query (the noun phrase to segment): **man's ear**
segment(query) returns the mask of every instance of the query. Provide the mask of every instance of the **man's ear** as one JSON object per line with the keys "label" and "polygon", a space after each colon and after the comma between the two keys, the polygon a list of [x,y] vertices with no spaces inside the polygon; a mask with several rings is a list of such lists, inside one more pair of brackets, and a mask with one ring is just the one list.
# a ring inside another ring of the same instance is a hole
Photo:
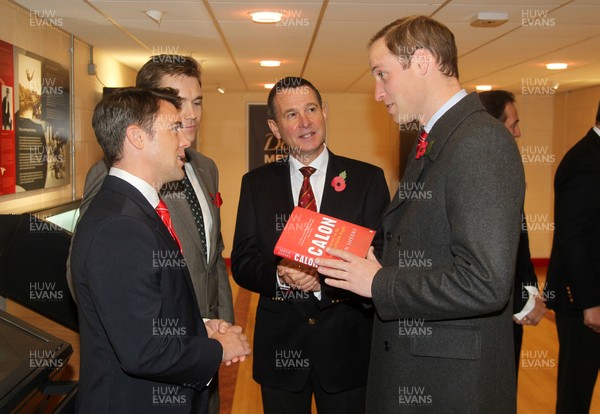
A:
{"label": "man's ear", "polygon": [[327,120],[328,112],[328,105],[325,103],[323,103],[322,106],[322,113],[325,120]]}
{"label": "man's ear", "polygon": [[425,75],[431,67],[430,65],[435,64],[435,59],[431,53],[428,49],[420,48],[415,51],[412,58],[414,64],[418,65],[417,66],[418,71],[421,75]]}
{"label": "man's ear", "polygon": [[126,130],[126,141],[130,143],[134,147],[139,150],[143,149],[148,135],[140,126],[136,125],[129,125]]}
{"label": "man's ear", "polygon": [[277,124],[274,120],[270,119],[268,119],[267,122],[270,129],[276,138],[281,139],[281,135]]}

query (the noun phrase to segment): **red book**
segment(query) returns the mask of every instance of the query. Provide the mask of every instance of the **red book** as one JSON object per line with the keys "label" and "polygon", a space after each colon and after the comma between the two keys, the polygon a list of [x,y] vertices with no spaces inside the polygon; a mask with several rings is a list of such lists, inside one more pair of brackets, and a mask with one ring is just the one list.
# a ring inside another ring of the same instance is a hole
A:
{"label": "red book", "polygon": [[330,247],[348,251],[362,257],[366,257],[369,248],[375,235],[375,231],[349,222],[299,207],[295,207],[287,222],[285,227],[274,249],[275,255],[295,261],[315,268],[314,261],[318,258],[328,258],[339,259],[326,253],[325,248]]}

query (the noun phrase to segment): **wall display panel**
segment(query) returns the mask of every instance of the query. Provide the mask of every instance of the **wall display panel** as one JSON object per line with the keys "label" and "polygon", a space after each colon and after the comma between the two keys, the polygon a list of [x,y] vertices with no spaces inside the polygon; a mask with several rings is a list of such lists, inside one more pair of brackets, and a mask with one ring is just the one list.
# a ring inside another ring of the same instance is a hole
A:
{"label": "wall display panel", "polygon": [[0,40],[0,86],[2,90],[2,128],[0,132],[0,195],[62,186],[70,183],[69,153],[70,125],[69,69],[56,62],[4,42]]}

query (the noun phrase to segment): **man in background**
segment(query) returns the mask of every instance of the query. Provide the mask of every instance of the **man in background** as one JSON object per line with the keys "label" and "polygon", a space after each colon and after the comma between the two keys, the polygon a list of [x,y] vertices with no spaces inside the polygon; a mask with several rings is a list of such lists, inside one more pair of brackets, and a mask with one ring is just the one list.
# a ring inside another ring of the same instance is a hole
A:
{"label": "man in background", "polygon": [[[319,92],[308,80],[296,77],[286,77],[278,81],[269,93],[267,108],[268,125],[275,137],[286,144],[291,156],[283,162],[271,163],[253,170],[243,176],[232,255],[232,275],[241,287],[260,294],[255,327],[253,377],[260,385],[265,414],[310,414],[313,394],[319,414],[364,414],[366,384],[371,336],[373,312],[371,303],[347,292],[323,285],[315,269],[274,255],[273,249],[294,207],[299,206],[376,230],[380,229],[382,215],[389,202],[389,193],[382,170],[372,165],[333,154],[325,144],[327,130],[326,121],[328,112]],[[382,233],[378,232],[373,243],[380,250],[382,243]]]}
{"label": "man in background", "polygon": [[367,413],[514,413],[516,409],[516,390],[513,355],[511,290],[513,286],[524,193],[524,173],[518,150],[508,131],[485,111],[476,93],[468,94],[459,85],[457,50],[453,34],[445,25],[425,16],[410,16],[395,21],[381,29],[370,41],[369,64],[375,80],[375,99],[382,102],[397,123],[418,119],[423,128],[411,154],[397,192],[383,219],[384,249],[381,265],[371,253],[366,259],[341,250],[327,249],[330,253],[344,260],[317,259],[319,272],[327,276],[324,283],[372,298],[376,310],[367,394]]}
{"label": "man in background", "polygon": [[[547,311],[543,298],[539,296],[538,281],[531,259],[526,218],[523,211],[521,233],[518,250],[515,277],[515,283],[513,295],[513,326],[515,357],[515,369],[518,376],[523,335],[523,325],[537,325]],[[510,92],[502,90],[494,90],[479,93],[479,97],[486,110],[495,118],[502,122],[515,139],[521,136],[518,113],[516,108],[514,95]],[[524,314],[524,309],[530,296],[534,297],[533,301],[534,307]],[[530,294],[527,289],[531,289],[535,293]]]}
{"label": "man in background", "polygon": [[81,369],[76,411],[83,413],[101,412],[122,413],[142,412],[206,413],[208,408],[208,385],[216,374],[221,362],[229,363],[244,359],[250,352],[250,347],[240,327],[230,327],[226,322],[213,320],[204,325],[191,285],[190,277],[177,234],[173,229],[168,209],[157,192],[164,183],[183,179],[186,148],[189,144],[181,132],[182,124],[179,114],[180,99],[173,89],[154,90],[129,88],[104,97],[93,113],[93,129],[111,169],[79,224],[73,241],[71,270],[77,295],[81,342]]}
{"label": "man in background", "polygon": [[[136,77],[136,86],[148,88],[169,87],[177,90],[182,102],[180,112],[182,123],[181,135],[187,142],[185,153],[187,161],[184,168],[185,176],[183,180],[166,184],[160,192],[170,211],[174,227],[182,244],[183,252],[192,280],[195,295],[203,318],[222,319],[233,324],[234,316],[232,294],[226,267],[222,254],[224,246],[221,231],[220,207],[221,199],[218,189],[218,171],[214,161],[198,152],[190,147],[196,139],[202,116],[202,95],[201,72],[198,63],[191,57],[176,55],[159,55],[153,57],[143,65]],[[80,217],[82,217],[109,172],[104,160],[100,160],[91,168],[86,177],[84,192],[80,207]],[[218,380],[211,381],[210,414],[219,414]],[[70,283],[70,275],[67,271],[67,278]]]}
{"label": "man in background", "polygon": [[554,215],[555,229],[546,287],[547,297],[556,299],[548,301],[548,307],[554,309],[559,342],[558,378],[556,412],[560,414],[585,414],[589,412],[593,393],[600,365],[600,103],[599,103],[595,126],[565,154],[557,169],[554,182],[555,198]]}

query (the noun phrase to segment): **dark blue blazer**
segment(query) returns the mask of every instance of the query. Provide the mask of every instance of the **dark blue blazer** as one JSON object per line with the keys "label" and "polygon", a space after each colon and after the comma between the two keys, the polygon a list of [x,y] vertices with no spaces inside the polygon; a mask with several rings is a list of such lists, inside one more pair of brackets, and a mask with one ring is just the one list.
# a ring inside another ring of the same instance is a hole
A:
{"label": "dark blue blazer", "polygon": [[148,202],[138,190],[120,178],[108,176],[78,226],[74,241],[71,265],[77,295],[81,341],[81,367],[77,411],[83,413],[103,413],[164,412],[191,413],[206,412],[208,394],[206,385],[216,373],[222,358],[222,347],[217,341],[208,338],[198,307],[186,264],[169,232]]}
{"label": "dark blue blazer", "polygon": [[[273,249],[296,202],[297,195],[292,195],[288,162],[266,164],[243,176],[232,255],[232,273],[236,282],[244,288],[260,294],[255,327],[253,377],[261,385],[287,391],[301,391],[308,381],[311,367],[315,370],[320,384],[327,391],[333,393],[366,385],[371,338],[373,312],[370,301],[328,286],[321,280],[322,300],[318,302],[312,293],[279,290],[276,281],[276,267],[281,259],[273,254]],[[335,155],[330,151],[320,212],[376,230],[380,229],[383,214],[389,202],[389,193],[382,170],[370,164]],[[346,189],[337,193],[330,182],[343,171],[347,172]],[[381,250],[382,236],[379,231],[373,244]]]}

